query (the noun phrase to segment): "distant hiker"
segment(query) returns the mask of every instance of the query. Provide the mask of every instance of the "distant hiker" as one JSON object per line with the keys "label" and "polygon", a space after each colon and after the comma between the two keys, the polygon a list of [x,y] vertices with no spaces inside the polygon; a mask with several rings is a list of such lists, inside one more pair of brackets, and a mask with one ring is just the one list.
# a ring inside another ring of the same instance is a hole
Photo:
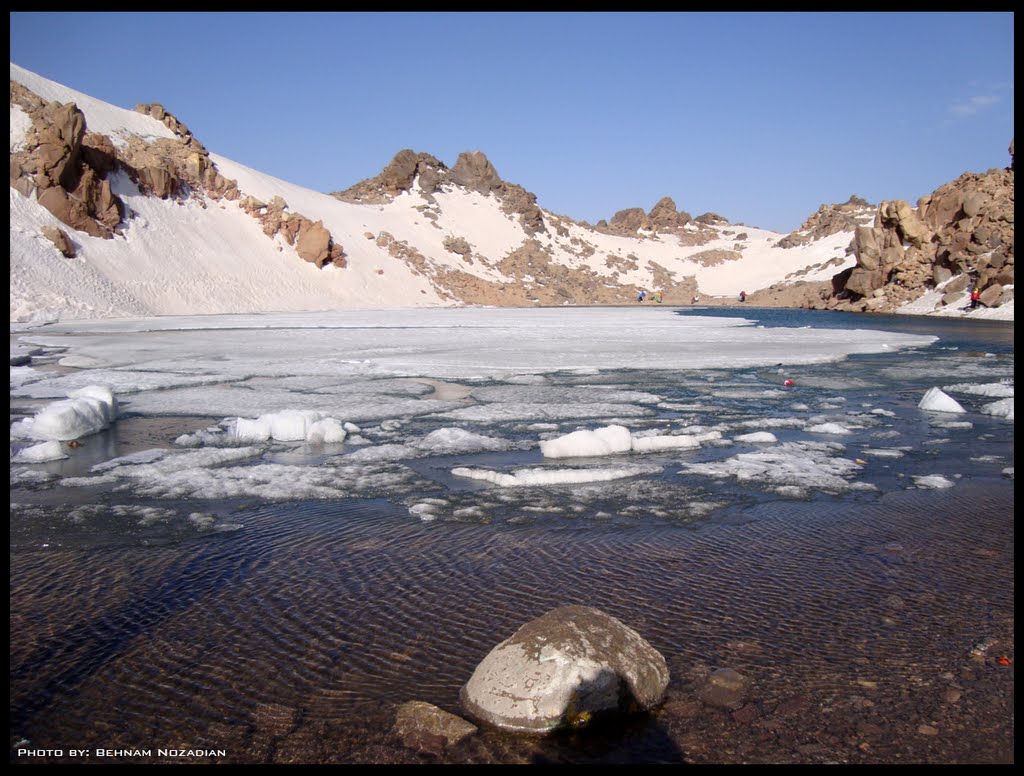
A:
{"label": "distant hiker", "polygon": [[739,301],[742,303],[746,301],[746,295],[745,291],[741,291],[739,295]]}
{"label": "distant hiker", "polygon": [[642,290],[641,291],[638,296],[637,300],[638,302],[642,302],[645,300],[646,296],[646,291]]}
{"label": "distant hiker", "polygon": [[661,291],[658,291],[655,295],[654,299],[657,303],[661,303],[663,299],[663,295]]}
{"label": "distant hiker", "polygon": [[695,295],[694,295],[691,300],[691,304],[695,304],[699,302],[699,296]]}
{"label": "distant hiker", "polygon": [[980,301],[981,292],[979,286],[975,285],[972,289],[970,296],[970,304],[969,309],[976,309]]}

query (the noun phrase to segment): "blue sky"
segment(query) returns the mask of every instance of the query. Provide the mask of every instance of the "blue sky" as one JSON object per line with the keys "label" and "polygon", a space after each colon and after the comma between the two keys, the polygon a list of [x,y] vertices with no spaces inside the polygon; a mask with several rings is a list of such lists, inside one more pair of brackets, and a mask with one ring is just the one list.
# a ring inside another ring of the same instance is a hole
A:
{"label": "blue sky", "polygon": [[594,223],[628,206],[649,209],[665,194],[693,215],[712,210],[739,224],[791,231],[823,203],[843,202],[853,193],[870,200],[917,199],[961,174],[1007,166],[1013,129],[1013,13],[696,13],[372,13],[327,14],[11,13],[11,62],[121,108],[160,101],[214,153],[312,189],[335,192],[376,174],[403,147],[433,154],[451,167],[462,150],[483,150],[504,179],[527,187],[545,209]]}

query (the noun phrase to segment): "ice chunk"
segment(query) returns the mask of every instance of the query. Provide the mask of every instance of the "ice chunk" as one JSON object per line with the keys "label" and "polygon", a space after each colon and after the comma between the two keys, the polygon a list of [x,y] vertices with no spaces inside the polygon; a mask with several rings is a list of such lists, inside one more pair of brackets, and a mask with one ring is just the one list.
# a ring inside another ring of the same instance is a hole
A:
{"label": "ice chunk", "polygon": [[25,418],[11,426],[10,436],[43,440],[67,441],[97,433],[106,428],[117,418],[117,401],[110,389],[104,386],[91,385],[72,392],[68,399],[52,403],[31,418]]}
{"label": "ice chunk", "polygon": [[333,418],[324,418],[313,423],[309,428],[307,435],[307,441],[313,444],[339,444],[345,441],[347,433],[341,422]]}
{"label": "ice chunk", "polygon": [[482,480],[504,487],[514,487],[586,483],[607,481],[660,472],[662,467],[625,466],[621,467],[577,469],[560,469],[538,468],[517,470],[512,473],[504,473],[490,470],[459,467],[452,470],[453,476]]}
{"label": "ice chunk", "polygon": [[1001,400],[983,405],[979,410],[983,413],[1005,418],[1012,421],[1014,420],[1014,398],[1007,398]]}
{"label": "ice chunk", "polygon": [[769,432],[755,432],[735,437],[735,441],[744,443],[765,444],[772,444],[777,443],[778,439],[775,435]]}
{"label": "ice chunk", "polygon": [[843,447],[834,443],[800,442],[789,442],[765,451],[738,454],[729,460],[686,464],[681,474],[700,474],[716,478],[734,477],[739,481],[759,481],[774,489],[784,486],[796,488],[813,488],[833,492],[840,492],[854,489],[854,485],[846,480],[862,468],[853,460],[832,456],[832,452]]}
{"label": "ice chunk", "polygon": [[918,488],[927,489],[944,489],[953,487],[954,483],[942,475],[925,475],[923,476],[913,476],[913,480]]}
{"label": "ice chunk", "polygon": [[964,413],[965,409],[960,404],[937,387],[933,387],[927,391],[917,407],[927,411],[953,413]]}
{"label": "ice chunk", "polygon": [[813,433],[837,435],[847,435],[853,432],[846,427],[834,422],[825,423],[808,427],[806,431]]}
{"label": "ice chunk", "polygon": [[[280,412],[264,414],[255,419],[238,417],[227,421],[225,436],[232,439],[248,442],[273,440],[278,441],[306,441],[312,444],[336,444],[345,441],[348,431],[340,421],[312,410],[285,410]],[[184,445],[192,443],[192,438],[187,438],[178,443]],[[201,434],[198,441],[204,441]]]}
{"label": "ice chunk", "polygon": [[[701,444],[701,437],[697,435],[661,435],[663,436],[633,437],[633,450],[642,453],[655,452],[673,449],[698,449]],[[720,432],[711,432],[720,437]]]}
{"label": "ice chunk", "polygon": [[14,463],[41,463],[64,459],[69,457],[64,451],[59,441],[49,441],[22,449],[13,456],[11,460]]}
{"label": "ice chunk", "polygon": [[1014,385],[1001,382],[999,383],[987,383],[983,384],[965,383],[944,386],[945,391],[957,392],[999,398],[1014,397]]}
{"label": "ice chunk", "polygon": [[426,452],[437,454],[445,454],[484,451],[494,451],[507,449],[511,445],[508,440],[476,434],[457,427],[446,427],[430,432],[423,439],[410,443],[415,447]]}
{"label": "ice chunk", "polygon": [[631,451],[633,440],[629,430],[623,426],[612,425],[591,431],[582,430],[541,442],[540,446],[543,457],[552,458],[602,456]]}

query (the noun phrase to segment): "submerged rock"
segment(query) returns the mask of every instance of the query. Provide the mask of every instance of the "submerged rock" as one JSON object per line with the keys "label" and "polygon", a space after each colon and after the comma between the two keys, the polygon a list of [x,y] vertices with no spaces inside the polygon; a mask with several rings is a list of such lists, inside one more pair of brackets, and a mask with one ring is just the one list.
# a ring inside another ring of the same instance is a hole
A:
{"label": "submerged rock", "polygon": [[405,746],[419,750],[432,750],[436,745],[442,749],[447,746],[457,744],[477,732],[476,726],[458,716],[445,711],[429,703],[413,701],[401,705],[397,711],[394,731]]}
{"label": "submerged rock", "polygon": [[566,606],[551,611],[527,624],[487,654],[461,692],[462,705],[473,717],[505,729],[541,733],[568,726],[584,726],[596,714],[649,710],[661,701],[670,678],[665,658],[636,632],[618,620],[592,607]]}
{"label": "submerged rock", "polygon": [[723,668],[712,673],[698,694],[701,701],[708,705],[729,710],[737,710],[745,705],[749,688],[749,682],[747,678],[730,668]]}

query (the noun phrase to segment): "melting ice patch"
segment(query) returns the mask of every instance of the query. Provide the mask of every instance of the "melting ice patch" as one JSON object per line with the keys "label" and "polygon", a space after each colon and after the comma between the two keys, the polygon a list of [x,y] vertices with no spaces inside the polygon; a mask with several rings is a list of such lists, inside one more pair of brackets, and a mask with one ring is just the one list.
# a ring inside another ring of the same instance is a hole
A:
{"label": "melting ice patch", "polygon": [[1010,421],[1014,420],[1014,398],[1007,398],[1001,400],[983,405],[979,410],[983,413],[1005,418]]}
{"label": "melting ice patch", "polygon": [[514,421],[581,419],[586,418],[638,417],[652,415],[653,411],[647,408],[628,404],[602,403],[583,403],[577,404],[555,403],[500,403],[465,407],[437,414],[436,417],[468,422],[483,423],[500,423]]}
{"label": "melting ice patch", "polygon": [[633,465],[605,468],[576,468],[570,469],[534,468],[514,470],[511,474],[491,470],[460,467],[451,470],[454,476],[490,482],[501,487],[518,487],[575,484],[605,481],[661,472],[662,467]]}
{"label": "melting ice patch", "polygon": [[456,427],[448,427],[438,429],[429,433],[424,437],[411,443],[415,448],[430,454],[449,454],[488,451],[496,451],[508,449],[512,444],[507,440],[478,434]]}
{"label": "melting ice patch", "polygon": [[313,444],[337,444],[343,442],[347,433],[341,421],[312,410],[288,410],[280,412],[262,415],[254,420],[238,417],[226,430],[226,435],[244,441],[304,441]]}
{"label": "melting ice patch", "polygon": [[942,475],[915,475],[913,478],[916,487],[923,489],[945,489],[953,487],[954,483]]}
{"label": "melting ice patch", "polygon": [[540,449],[545,458],[553,458],[603,456],[631,451],[633,441],[630,431],[624,426],[612,425],[594,430],[579,430],[563,436],[540,442]]}
{"label": "melting ice patch", "polygon": [[63,447],[59,441],[49,441],[40,444],[21,449],[11,457],[11,463],[41,463],[65,459],[69,457],[64,451]]}
{"label": "melting ice patch", "polygon": [[1014,385],[1002,382],[998,383],[975,384],[973,383],[962,383],[946,386],[944,386],[944,390],[950,392],[965,393],[969,394],[999,398],[1014,397]]}
{"label": "melting ice patch", "polygon": [[754,432],[752,433],[740,435],[735,437],[735,441],[750,444],[774,444],[778,442],[777,437],[770,432]]}
{"label": "melting ice patch", "polygon": [[873,485],[848,481],[863,467],[854,461],[833,454],[843,450],[843,446],[835,443],[802,441],[784,443],[769,450],[738,454],[726,460],[701,463],[688,463],[679,474],[695,474],[718,478],[732,477],[741,482],[760,482],[783,495],[803,497],[811,489],[833,493],[854,490],[876,490]]}
{"label": "melting ice patch", "polygon": [[811,433],[837,435],[846,435],[853,434],[851,430],[845,426],[834,422],[829,422],[806,427],[806,430]]}
{"label": "melting ice patch", "polygon": [[704,442],[720,440],[722,436],[720,431],[700,429],[697,433],[662,435],[655,432],[644,432],[633,435],[628,428],[620,425],[611,425],[593,430],[581,430],[540,443],[542,454],[547,458],[590,457],[613,455],[632,451],[641,453],[683,449],[697,449]]}
{"label": "melting ice patch", "polygon": [[366,497],[400,492],[415,485],[424,486],[404,467],[344,463],[332,465],[310,466],[258,463],[230,466],[224,465],[259,455],[263,448],[250,447],[238,449],[206,449],[182,451],[148,451],[144,458],[124,457],[93,468],[97,476],[62,479],[61,485],[87,487],[97,485],[111,485],[114,491],[129,491],[137,495],[161,498],[227,499],[232,498],[260,498],[272,501]]}

